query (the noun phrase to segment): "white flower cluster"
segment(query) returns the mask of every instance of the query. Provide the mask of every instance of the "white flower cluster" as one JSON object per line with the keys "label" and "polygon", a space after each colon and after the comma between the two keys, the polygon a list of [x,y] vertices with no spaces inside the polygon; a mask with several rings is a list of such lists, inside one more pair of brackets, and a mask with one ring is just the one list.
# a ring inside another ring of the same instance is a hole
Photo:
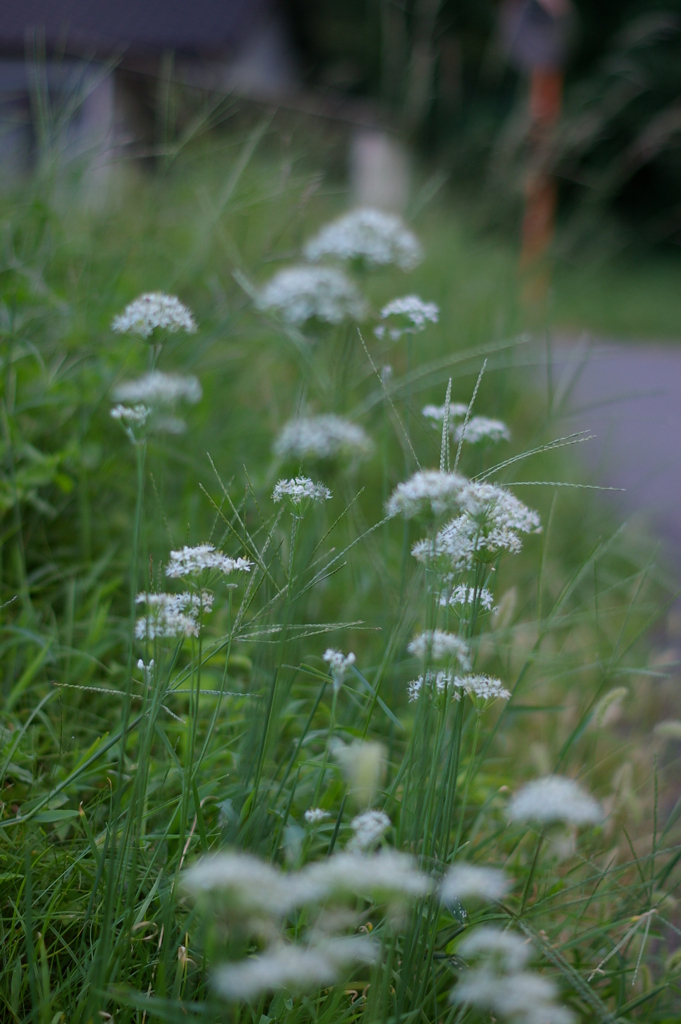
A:
{"label": "white flower cluster", "polygon": [[442,880],[439,890],[440,899],[446,905],[470,899],[478,899],[493,902],[501,900],[509,891],[510,883],[503,871],[493,868],[465,863],[452,865]]}
{"label": "white flower cluster", "polygon": [[486,443],[491,444],[510,440],[510,432],[506,424],[502,421],[482,416],[474,416],[469,419],[468,423],[452,424],[451,429],[456,441],[460,441],[462,437],[467,444],[481,444]]}
{"label": "white flower cluster", "polygon": [[354,457],[365,458],[371,455],[373,448],[371,440],[361,427],[332,413],[317,416],[303,417],[290,421],[283,427],[274,445],[274,453],[280,457],[296,458],[301,459],[307,457],[323,460],[341,457]]}
{"label": "white flower cluster", "polygon": [[[429,419],[436,425],[443,422],[446,410],[446,406],[426,405],[422,410],[422,415]],[[449,421],[452,422],[457,418],[465,417],[468,411],[468,406],[464,403],[450,403],[448,417]]]}
{"label": "white flower cluster", "polygon": [[114,392],[115,398],[123,402],[142,403],[147,406],[166,406],[173,405],[180,401],[186,401],[193,405],[199,402],[202,396],[201,385],[195,376],[182,376],[154,370],[135,380],[118,385]]}
{"label": "white flower cluster", "polygon": [[370,963],[377,958],[378,946],[373,940],[360,936],[343,936],[327,939],[305,947],[281,943],[254,957],[218,967],[211,980],[217,994],[230,1001],[253,1001],[265,993],[283,989],[292,992],[306,992],[332,985],[338,980],[339,974],[353,963]]}
{"label": "white flower cluster", "polygon": [[555,984],[549,979],[525,969],[532,952],[528,944],[518,933],[482,926],[464,937],[457,950],[463,957],[473,959],[484,957],[483,965],[464,971],[452,994],[452,1002],[474,1006],[480,1010],[508,1020],[516,1024],[573,1024],[576,1018],[570,1010],[556,1002],[558,994]]}
{"label": "white flower cluster", "polygon": [[460,584],[455,587],[449,595],[445,594],[441,595],[439,602],[442,607],[448,606],[452,607],[478,604],[480,608],[486,611],[491,611],[493,608],[493,595],[487,588],[483,587],[478,589],[464,584]]}
{"label": "white flower cluster", "polygon": [[323,660],[329,664],[330,671],[334,682],[334,687],[337,689],[341,686],[350,667],[355,664],[356,659],[355,654],[351,652],[345,655],[339,650],[328,648],[323,655]]}
{"label": "white flower cluster", "polygon": [[540,824],[548,824],[560,821],[575,825],[597,824],[603,820],[603,811],[599,803],[574,780],[566,777],[552,775],[525,784],[513,797],[508,808],[508,816],[511,820],[524,821],[534,821]]}
{"label": "white flower cluster", "polygon": [[378,853],[344,852],[308,865],[298,872],[285,873],[274,866],[246,853],[228,852],[206,856],[197,861],[183,873],[183,888],[196,897],[205,894],[218,899],[222,910],[236,921],[247,923],[258,918],[274,919],[284,917],[300,907],[330,900],[363,897],[378,903],[401,902],[427,895],[432,890],[432,879],[419,871],[412,856],[390,849],[382,849]]}
{"label": "white flower cluster", "polygon": [[304,816],[305,821],[311,824],[316,824],[331,817],[330,812],[327,811],[320,808],[311,808],[305,811]]}
{"label": "white flower cluster", "polygon": [[454,677],[454,685],[469,695],[478,698],[483,701],[489,701],[497,699],[509,700],[511,693],[503,685],[499,679],[485,674],[472,674]]}
{"label": "white flower cluster", "polygon": [[367,314],[366,302],[353,282],[341,271],[332,267],[313,267],[301,265],[281,269],[261,290],[257,302],[259,309],[276,311],[286,323],[301,326],[312,318],[336,325],[346,319],[362,320]]}
{"label": "white flower cluster", "polygon": [[498,679],[484,674],[472,674],[460,676],[441,670],[436,672],[428,671],[409,683],[407,687],[409,701],[417,701],[426,686],[434,698],[440,698],[446,694],[453,700],[459,700],[462,692],[481,701],[492,701],[498,699],[509,699],[511,694]]}
{"label": "white flower cluster", "polygon": [[406,481],[399,483],[386,504],[386,513],[390,516],[402,515],[412,519],[429,511],[434,515],[439,516],[459,506],[461,492],[469,483],[467,479],[455,473],[448,473],[436,470],[424,470],[416,473]]}
{"label": "white flower cluster", "polygon": [[442,670],[435,672],[428,670],[425,674],[419,675],[417,679],[410,681],[407,686],[408,698],[410,702],[417,701],[424,687],[428,687],[435,698],[442,697],[446,691],[453,700],[460,700],[460,693],[454,687],[454,677],[452,673]]}
{"label": "white flower cluster", "polygon": [[376,810],[369,810],[355,817],[350,823],[354,833],[353,837],[348,846],[348,850],[355,851],[366,851],[374,848],[392,825],[390,818],[384,812]]}
{"label": "white flower cluster", "polygon": [[424,660],[431,660],[439,662],[455,658],[465,670],[470,669],[470,654],[467,642],[461,637],[455,634],[437,629],[426,631],[416,636],[408,645],[408,652]]}
{"label": "white flower cluster", "polygon": [[196,332],[196,325],[191,312],[177,297],[158,292],[143,294],[126,307],[122,314],[115,317],[111,325],[114,332],[121,333],[134,333],[148,338],[157,327],[173,334],[181,330],[192,333]]}
{"label": "white flower cluster", "polygon": [[313,482],[310,478],[302,476],[290,479],[283,479],[277,482],[273,490],[272,499],[275,503],[283,503],[292,515],[301,518],[311,509],[313,505],[331,499],[333,494],[325,485]]}
{"label": "white flower cluster", "polygon": [[475,556],[482,558],[496,555],[502,551],[517,553],[523,547],[520,534],[540,533],[541,524],[538,514],[526,506],[508,491],[495,485],[472,482],[468,482],[460,490],[455,500],[463,513],[443,527],[433,540],[422,540],[413,547],[412,554],[420,561],[456,571],[471,567]]}
{"label": "white flower cluster", "polygon": [[380,340],[387,335],[391,340],[396,341],[405,334],[412,334],[419,333],[425,329],[428,322],[437,323],[439,318],[439,307],[434,303],[425,302],[415,295],[409,295],[400,298],[396,298],[383,307],[379,314],[381,320],[385,322],[375,328],[374,333]]}
{"label": "white flower cluster", "polygon": [[216,570],[226,575],[236,572],[249,572],[254,564],[244,557],[232,558],[216,550],[213,544],[202,544],[192,547],[186,546],[178,550],[172,550],[170,559],[165,571],[167,577],[174,578],[181,578],[193,575],[197,575],[208,570]]}
{"label": "white flower cluster", "polygon": [[[467,423],[457,421],[464,420],[469,411],[467,405],[463,403],[450,403],[448,416],[449,424],[449,429],[456,441],[460,441],[462,437],[468,444],[496,443],[503,440],[510,440],[510,430],[503,421],[482,416],[472,416]],[[428,419],[436,426],[443,422],[445,414],[445,406],[426,405],[422,410],[422,415]]]}
{"label": "white flower cluster", "polygon": [[404,224],[398,216],[379,210],[367,208],[352,211],[327,225],[306,244],[304,251],[306,258],[314,262],[327,257],[355,261],[362,261],[370,265],[386,265],[394,263],[404,271],[413,269],[423,258],[423,250],[417,238]]}
{"label": "white flower cluster", "polygon": [[138,404],[133,407],[126,406],[122,404],[118,404],[109,411],[112,418],[120,422],[127,427],[137,427],[144,426],[150,414],[151,410],[146,406],[142,404]]}
{"label": "white flower cluster", "polygon": [[199,636],[199,617],[201,613],[208,613],[212,610],[213,595],[204,591],[200,594],[186,592],[180,594],[158,593],[139,593],[136,598],[136,603],[145,605],[147,610],[146,615],[137,620],[135,628],[135,636],[139,639],[153,640],[159,638]]}

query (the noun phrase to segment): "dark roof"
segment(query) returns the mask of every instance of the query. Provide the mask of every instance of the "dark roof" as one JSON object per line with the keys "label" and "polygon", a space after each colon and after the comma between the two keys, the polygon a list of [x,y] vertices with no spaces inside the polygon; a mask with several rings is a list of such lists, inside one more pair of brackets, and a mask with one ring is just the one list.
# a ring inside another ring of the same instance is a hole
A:
{"label": "dark roof", "polygon": [[269,6],[268,0],[0,0],[0,53],[22,54],[32,49],[32,38],[44,39],[47,51],[96,54],[124,51],[128,54],[153,54],[171,50],[186,54],[219,54],[239,46]]}

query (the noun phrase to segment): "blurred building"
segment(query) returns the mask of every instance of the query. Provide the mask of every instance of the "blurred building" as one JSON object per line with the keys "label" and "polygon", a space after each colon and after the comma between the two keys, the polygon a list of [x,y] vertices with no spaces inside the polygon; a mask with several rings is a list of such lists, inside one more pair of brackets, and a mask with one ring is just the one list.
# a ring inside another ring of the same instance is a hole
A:
{"label": "blurred building", "polygon": [[58,130],[62,143],[77,153],[104,151],[132,142],[151,142],[154,138],[154,123],[159,117],[159,82],[171,79],[200,90],[251,95],[259,99],[274,98],[290,89],[295,80],[295,60],[288,42],[286,25],[274,0],[3,0],[0,10],[0,157],[5,176],[31,163],[41,136]]}

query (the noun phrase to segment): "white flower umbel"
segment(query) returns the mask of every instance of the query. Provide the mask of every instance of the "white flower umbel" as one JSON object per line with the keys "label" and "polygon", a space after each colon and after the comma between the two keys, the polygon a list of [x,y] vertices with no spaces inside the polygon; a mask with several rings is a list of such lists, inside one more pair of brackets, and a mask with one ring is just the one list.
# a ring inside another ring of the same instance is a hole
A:
{"label": "white flower umbel", "polygon": [[408,645],[408,652],[424,660],[429,660],[440,662],[456,659],[464,670],[470,668],[470,656],[468,644],[463,638],[455,634],[440,630],[427,630],[415,637]]}
{"label": "white flower umbel", "polygon": [[373,450],[373,445],[369,437],[360,426],[334,414],[325,414],[320,416],[302,417],[288,422],[283,428],[274,445],[274,452],[277,456],[298,459],[311,458],[321,460],[327,460],[340,457],[351,458],[368,458]]}
{"label": "white flower umbel", "polygon": [[[431,421],[436,427],[443,422],[445,415],[446,405],[438,406],[428,404],[422,410],[422,415]],[[450,403],[448,417],[451,430],[454,419],[465,417],[468,411],[468,405],[464,403]]]}
{"label": "white flower umbel", "polygon": [[463,439],[467,444],[493,444],[503,440],[508,441],[511,437],[509,429],[506,424],[502,421],[482,416],[473,416],[466,424],[460,423],[453,426],[452,432],[456,441]]}
{"label": "white flower umbel", "polygon": [[455,473],[448,473],[436,470],[425,470],[416,473],[406,481],[399,483],[386,504],[386,513],[390,516],[402,515],[406,518],[412,518],[429,512],[437,516],[444,514],[459,506],[461,492],[469,483],[467,479]]}
{"label": "white flower umbel", "polygon": [[320,808],[311,808],[305,811],[304,816],[305,821],[310,824],[317,824],[331,817],[331,813]]}
{"label": "white flower umbel", "polygon": [[[484,957],[487,962],[487,966],[504,973],[521,971],[525,967],[532,955],[532,949],[528,941],[516,932],[488,926],[481,926],[472,931],[464,937],[457,950],[466,958]],[[501,875],[501,871],[494,874]]]}
{"label": "white flower umbel", "polygon": [[212,978],[213,987],[220,996],[231,1001],[254,1001],[264,993],[284,990],[295,992],[306,992],[332,985],[337,981],[341,972],[353,963],[371,963],[376,957],[379,948],[372,940],[361,936],[335,937],[307,948],[296,945],[278,945],[257,956],[218,967],[214,972]]}
{"label": "white flower umbel", "polygon": [[477,603],[482,610],[489,611],[493,610],[493,595],[489,590],[483,587],[479,589],[464,584],[460,584],[455,587],[449,595],[445,594],[440,596],[439,602],[442,607],[448,607],[471,606]]}
{"label": "white flower umbel", "polygon": [[147,614],[136,621],[135,636],[139,639],[153,640],[159,638],[198,636],[200,628],[199,623],[200,612],[210,613],[214,597],[205,591],[200,594],[190,593],[173,594],[163,593],[139,593],[136,598],[136,603],[146,605]]}
{"label": "white flower umbel", "polygon": [[323,502],[332,498],[332,493],[327,487],[320,483],[316,483],[307,477],[297,477],[290,479],[283,479],[277,482],[273,490],[272,499],[275,503],[282,503],[295,518],[303,518],[315,504]]}
{"label": "white flower umbel", "polygon": [[258,307],[263,310],[274,310],[287,323],[300,327],[312,318],[332,324],[340,324],[344,319],[362,320],[367,314],[366,302],[355,285],[342,271],[332,267],[313,267],[302,265],[281,269],[262,289],[257,300]]}
{"label": "white flower umbel", "polygon": [[439,531],[434,540],[421,540],[412,547],[412,555],[419,561],[438,570],[459,572],[471,567],[476,552],[479,548],[480,532],[478,526],[468,516],[461,516],[448,524]]}
{"label": "white flower umbel", "polygon": [[503,685],[499,679],[485,674],[469,674],[471,675],[457,676],[453,681],[455,686],[471,696],[483,702],[492,701],[498,699],[509,700],[511,693]]}
{"label": "white flower umbel", "polygon": [[375,266],[394,264],[406,271],[414,268],[423,259],[423,250],[417,238],[404,224],[398,216],[376,209],[366,208],[355,210],[326,225],[305,246],[304,253],[306,258],[314,262],[324,258],[333,258],[361,262]]}
{"label": "white flower umbel", "polygon": [[213,544],[203,544],[192,547],[186,546],[181,549],[171,551],[171,557],[164,573],[170,578],[181,578],[200,574],[206,571],[217,571],[225,575],[229,575],[235,572],[250,572],[253,564],[250,560],[242,557],[234,558],[227,556],[216,550]]}
{"label": "white flower umbel", "polygon": [[416,679],[409,682],[407,688],[409,702],[417,701],[425,687],[434,698],[441,698],[446,694],[453,700],[460,700],[460,692],[454,685],[454,677],[452,673],[442,670],[435,672],[429,670]]}
{"label": "white flower umbel", "polygon": [[374,333],[380,340],[387,335],[391,340],[396,341],[405,334],[416,334],[424,330],[429,322],[437,324],[439,317],[439,307],[434,303],[426,303],[414,294],[394,299],[384,307],[379,314],[383,322],[375,328]]}
{"label": "white flower umbel", "polygon": [[508,892],[510,888],[510,883],[503,871],[493,868],[464,863],[455,864],[447,871],[440,884],[439,892],[440,898],[445,905],[462,901],[473,899],[489,902],[495,902],[501,900]]}
{"label": "white flower umbel", "polygon": [[299,893],[290,876],[286,875],[274,866],[246,853],[231,851],[206,856],[198,860],[182,874],[182,885],[187,892],[196,898],[206,895],[210,896],[211,901],[218,900],[222,910],[235,918],[265,917],[274,918],[285,915],[296,905]]}
{"label": "white flower umbel", "polygon": [[509,819],[517,821],[532,821],[542,824],[561,822],[576,825],[597,824],[603,820],[604,815],[600,804],[573,779],[552,775],[528,783],[521,788],[511,800],[507,812]]}
{"label": "white flower umbel", "polygon": [[523,972],[506,975],[496,975],[486,968],[465,971],[452,994],[452,1001],[461,1004],[469,1004],[516,1024],[574,1024],[576,1017],[570,1010],[555,1003],[557,992],[556,986],[550,980],[532,972]]}
{"label": "white flower umbel", "polygon": [[365,851],[373,849],[381,840],[392,824],[388,815],[381,811],[375,810],[369,810],[356,816],[350,823],[354,833],[353,837],[348,846],[348,850],[355,851]]}
{"label": "white flower umbel", "polygon": [[382,903],[410,901],[426,895],[432,890],[432,880],[418,870],[415,860],[411,856],[389,849],[383,849],[375,854],[362,854],[358,852],[346,852],[337,854],[308,866],[301,874],[302,883],[307,884],[309,893],[316,893],[316,898],[321,900],[333,897],[364,897]]}
{"label": "white flower umbel", "polygon": [[145,427],[151,412],[150,408],[142,404],[138,404],[132,407],[117,403],[110,411],[111,417],[120,423],[133,444],[139,444],[145,436]]}
{"label": "white flower umbel", "polygon": [[122,402],[141,403],[148,406],[171,406],[182,400],[194,405],[202,398],[202,389],[196,376],[182,376],[154,370],[133,381],[126,382],[117,386],[114,392],[114,397]]}
{"label": "white flower umbel", "polygon": [[334,686],[337,690],[340,688],[348,671],[355,663],[356,659],[355,655],[351,652],[345,655],[339,650],[328,648],[323,655],[323,660],[329,664],[329,669],[333,679]]}
{"label": "white flower umbel", "polygon": [[112,323],[112,330],[118,333],[134,333],[148,338],[157,328],[171,333],[182,331],[193,334],[196,330],[196,325],[191,312],[177,297],[158,292],[143,294],[127,306],[121,314],[115,317]]}

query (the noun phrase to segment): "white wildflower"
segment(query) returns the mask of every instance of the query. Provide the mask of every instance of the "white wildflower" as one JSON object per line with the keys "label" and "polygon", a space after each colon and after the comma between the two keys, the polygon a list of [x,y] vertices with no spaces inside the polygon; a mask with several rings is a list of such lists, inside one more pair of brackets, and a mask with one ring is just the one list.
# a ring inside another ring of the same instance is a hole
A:
{"label": "white wildflower", "polygon": [[215,549],[214,545],[206,543],[192,547],[186,546],[179,550],[173,550],[165,572],[169,578],[179,578],[199,574],[206,570],[216,570],[226,575],[236,572],[250,572],[253,563],[244,557],[232,558],[223,554]]}
{"label": "white wildflower", "polygon": [[112,330],[118,333],[134,333],[148,338],[157,327],[173,333],[182,330],[192,334],[196,331],[196,324],[190,311],[177,297],[158,292],[143,294],[126,307],[122,314],[115,317],[112,323]]}
{"label": "white wildflower", "polygon": [[592,797],[573,779],[553,775],[532,781],[523,786],[515,795],[510,802],[507,813],[510,820],[533,821],[543,824],[561,821],[575,825],[596,824],[603,820],[603,811],[599,803]]}
{"label": "white wildflower", "polygon": [[311,824],[317,824],[331,817],[330,812],[327,811],[320,808],[311,808],[305,811],[304,816],[305,821]]}
{"label": "white wildflower", "polygon": [[351,666],[355,664],[356,659],[355,654],[351,652],[345,655],[339,650],[328,648],[323,655],[323,660],[327,662],[334,682],[334,687],[337,689],[341,686],[347,673]]}
{"label": "white wildflower", "polygon": [[[465,957],[475,958],[481,956],[486,958],[490,966],[501,972],[517,972],[523,969],[532,955],[532,950],[527,940],[515,931],[497,929],[492,926],[481,926],[465,935],[457,950]],[[501,871],[494,874],[503,877]]]}
{"label": "white wildflower", "polygon": [[122,404],[118,404],[109,411],[112,418],[119,421],[125,426],[135,427],[136,426],[144,426],[150,414],[151,410],[146,406],[142,404],[138,404],[133,407],[126,406]]}
{"label": "white wildflower", "polygon": [[354,833],[354,837],[348,845],[348,849],[354,851],[364,851],[372,849],[381,839],[391,826],[390,818],[384,812],[376,810],[370,810],[356,816],[350,823]]}
{"label": "white wildflower", "polygon": [[279,456],[301,459],[307,457],[323,460],[341,456],[366,458],[372,453],[373,447],[371,440],[360,426],[333,414],[326,414],[317,416],[299,418],[288,422],[283,428],[274,445],[274,453]]}
{"label": "white wildflower", "polygon": [[464,669],[468,669],[470,665],[469,647],[466,641],[458,635],[437,629],[435,630],[428,630],[416,636],[408,645],[408,652],[424,660],[429,659],[437,662],[455,658]]}
{"label": "white wildflower", "polygon": [[386,511],[389,516],[401,514],[407,518],[412,518],[430,511],[435,515],[441,515],[459,506],[461,491],[470,484],[467,479],[455,473],[448,473],[436,470],[426,470],[415,473],[411,478],[397,485],[386,505]]}
{"label": "white wildflower", "polygon": [[386,322],[377,326],[374,331],[375,335],[381,339],[387,334],[391,340],[396,341],[405,334],[415,334],[424,330],[428,322],[437,323],[439,316],[439,307],[434,303],[426,303],[414,294],[391,300],[380,312],[380,319]]}
{"label": "white wildflower", "polygon": [[169,374],[155,370],[147,373],[136,380],[127,382],[117,386],[114,392],[115,398],[123,402],[141,403],[148,406],[164,406],[173,405],[180,401],[186,401],[194,405],[202,398],[202,390],[198,379],[194,376],[182,376],[174,374]]}
{"label": "white wildflower", "polygon": [[276,917],[286,915],[296,904],[299,892],[292,877],[281,872],[278,868],[247,853],[231,851],[203,857],[182,873],[182,887],[194,897],[209,894],[212,900],[219,899],[220,906],[236,918],[242,917]]}
{"label": "white wildflower", "polygon": [[213,597],[210,593],[204,591],[201,595],[190,593],[173,594],[163,593],[139,593],[136,598],[136,603],[146,605],[147,614],[136,621],[135,636],[139,639],[153,640],[158,638],[199,636],[199,623],[198,618],[201,611],[209,613],[212,607]]}
{"label": "white wildflower", "polygon": [[359,936],[346,936],[329,939],[317,945],[305,948],[297,945],[279,945],[264,952],[257,956],[218,967],[213,973],[212,982],[217,993],[228,1000],[237,1001],[251,1001],[266,993],[282,989],[294,992],[311,991],[334,984],[338,979],[340,972],[354,962],[371,963],[376,957],[378,948],[372,940]]}
{"label": "white wildflower", "polygon": [[307,883],[310,893],[315,892],[318,899],[353,896],[370,898],[378,903],[416,899],[428,894],[432,887],[431,879],[419,871],[415,861],[410,855],[384,848],[375,854],[362,854],[358,852],[347,852],[336,854],[325,860],[311,864],[301,872],[303,884]]}
{"label": "white wildflower", "polygon": [[[500,536],[506,533],[537,533],[541,531],[541,522],[537,513],[526,506],[509,491],[496,485],[473,482],[469,482],[461,493],[461,509],[484,526],[487,534],[487,546],[492,551],[494,541],[489,539],[497,532]],[[504,543],[499,543],[499,547],[505,547]]]}
{"label": "white wildflower", "polygon": [[425,539],[418,542],[412,547],[412,555],[419,561],[430,566],[447,570],[461,571],[471,567],[476,552],[480,547],[480,531],[476,523],[464,514],[443,527],[432,541]]}
{"label": "white wildflower", "polygon": [[[428,404],[422,410],[422,415],[437,425],[442,423],[445,417],[446,405],[438,406]],[[455,419],[465,417],[468,411],[468,405],[464,403],[450,403],[449,408],[448,418],[451,424]]]}
{"label": "white wildflower", "polygon": [[282,479],[275,485],[271,499],[276,503],[283,503],[290,513],[298,518],[302,518],[311,509],[313,505],[331,499],[332,493],[327,487],[320,483],[313,482],[310,478],[301,476],[291,479]]}
{"label": "white wildflower", "polygon": [[510,432],[506,424],[501,421],[482,416],[473,416],[467,423],[453,424],[452,431],[456,441],[460,441],[462,437],[466,443],[472,444],[491,443],[496,443],[503,440],[510,440]]}
{"label": "white wildflower", "polygon": [[536,973],[528,972],[506,975],[498,975],[485,968],[468,971],[459,981],[452,994],[452,1000],[458,1003],[472,1004],[481,1009],[493,1012],[506,1018],[518,1019],[524,1024],[528,1012],[545,1008],[553,1008],[553,1002],[557,993],[555,985],[548,979]]}
{"label": "white wildflower", "polygon": [[385,760],[385,748],[379,741],[363,741],[357,740],[348,745],[335,738],[330,745],[331,752],[341,767],[349,786],[349,791],[358,804],[366,806],[372,802],[378,789],[384,772]]}
{"label": "white wildflower", "polygon": [[[503,871],[488,867],[464,863],[460,863],[452,866],[447,872],[441,882],[439,892],[441,900],[446,904],[471,899],[478,899],[491,902],[499,901],[506,895],[510,887],[509,881]],[[471,938],[481,930],[479,929]]]}
{"label": "white wildflower", "polygon": [[367,313],[366,303],[354,283],[341,271],[332,267],[311,267],[302,265],[282,269],[264,286],[257,301],[259,309],[277,311],[286,323],[299,326],[314,318],[332,324],[337,324],[348,318],[361,321]]}
{"label": "white wildflower", "polygon": [[454,677],[454,685],[470,695],[484,701],[499,699],[507,700],[511,697],[511,693],[503,685],[500,680],[485,674],[472,674]]}
{"label": "white wildflower", "polygon": [[434,697],[438,698],[447,693],[452,700],[460,700],[460,693],[455,687],[452,673],[442,670],[435,672],[430,670],[408,683],[407,688],[409,702],[417,701],[424,687],[428,688]]}
{"label": "white wildflower", "polygon": [[478,604],[480,608],[486,611],[493,611],[493,594],[486,588],[475,588],[464,584],[460,584],[455,587],[449,595],[445,594],[441,595],[439,601],[440,605],[444,607],[448,606],[453,607]]}
{"label": "white wildflower", "polygon": [[364,262],[369,265],[386,265],[394,263],[404,271],[413,269],[423,258],[422,248],[417,238],[404,224],[398,216],[378,210],[368,208],[355,210],[342,216],[324,227],[306,245],[304,251],[306,258],[314,262],[327,257]]}

